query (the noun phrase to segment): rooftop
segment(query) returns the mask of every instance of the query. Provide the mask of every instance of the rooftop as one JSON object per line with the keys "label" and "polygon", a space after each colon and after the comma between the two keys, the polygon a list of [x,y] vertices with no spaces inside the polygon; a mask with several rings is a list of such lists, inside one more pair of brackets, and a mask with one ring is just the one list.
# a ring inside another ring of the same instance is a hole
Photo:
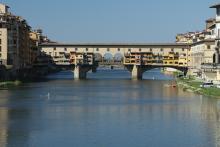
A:
{"label": "rooftop", "polygon": [[217,19],[214,18],[210,18],[205,21],[207,22],[213,22]]}
{"label": "rooftop", "polygon": [[11,8],[9,6],[3,3],[0,3],[0,5],[4,6],[8,8]]}
{"label": "rooftop", "polygon": [[215,4],[209,7],[212,8],[220,8],[220,3],[216,3],[218,4]]}

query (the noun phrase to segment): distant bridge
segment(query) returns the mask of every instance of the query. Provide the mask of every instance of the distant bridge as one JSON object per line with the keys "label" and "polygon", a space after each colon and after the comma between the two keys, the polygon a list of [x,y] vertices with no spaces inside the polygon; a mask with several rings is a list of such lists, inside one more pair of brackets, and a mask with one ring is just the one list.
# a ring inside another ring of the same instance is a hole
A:
{"label": "distant bridge", "polygon": [[74,65],[74,77],[80,79],[86,78],[86,74],[91,68],[94,72],[99,64],[113,65],[115,63],[124,65],[132,74],[132,79],[142,79],[142,74],[146,71],[154,68],[167,67],[174,68],[182,71],[186,74],[188,68],[188,64],[189,60],[188,57],[190,46],[189,44],[164,43],[146,44],[69,44],[49,43],[39,45],[42,51],[46,54],[52,57],[54,61],[57,65],[62,66]]}

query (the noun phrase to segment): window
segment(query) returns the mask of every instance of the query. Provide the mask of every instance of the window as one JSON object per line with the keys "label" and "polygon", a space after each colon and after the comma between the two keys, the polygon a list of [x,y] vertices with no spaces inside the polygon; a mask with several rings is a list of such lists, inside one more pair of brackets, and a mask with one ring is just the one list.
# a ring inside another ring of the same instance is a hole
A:
{"label": "window", "polygon": [[140,48],[139,51],[140,52],[143,50]]}
{"label": "window", "polygon": [[215,33],[215,31],[213,29],[211,32],[211,35],[214,35]]}
{"label": "window", "polygon": [[108,47],[107,49],[108,53],[110,50]]}
{"label": "window", "polygon": [[217,8],[217,16],[220,16],[220,8]]}
{"label": "window", "polygon": [[67,51],[67,48],[64,48],[64,51]]}
{"label": "window", "polygon": [[0,45],[0,53],[2,51],[2,47]]}
{"label": "window", "polygon": [[2,44],[2,40],[0,38],[0,44]]}
{"label": "window", "polygon": [[54,47],[54,52],[56,49],[56,47]]}
{"label": "window", "polygon": [[207,45],[207,49],[211,49],[210,45]]}
{"label": "window", "polygon": [[2,57],[2,54],[0,52],[0,57]]}
{"label": "window", "polygon": [[171,52],[174,52],[174,49],[172,47]]}
{"label": "window", "polygon": [[182,51],[185,51],[184,47],[183,49],[182,47]]}
{"label": "window", "polygon": [[131,50],[132,49],[128,49],[129,53]]}
{"label": "window", "polygon": [[118,51],[120,51],[120,48],[118,48]]}
{"label": "window", "polygon": [[160,51],[163,52],[163,48],[161,48]]}
{"label": "window", "polygon": [[78,51],[78,48],[75,48],[75,51]]}
{"label": "window", "polygon": [[99,51],[99,48],[96,48],[96,51]]}
{"label": "window", "polygon": [[86,51],[88,51],[88,48],[86,48]]}
{"label": "window", "polygon": [[153,51],[151,47],[150,50],[151,53]]}

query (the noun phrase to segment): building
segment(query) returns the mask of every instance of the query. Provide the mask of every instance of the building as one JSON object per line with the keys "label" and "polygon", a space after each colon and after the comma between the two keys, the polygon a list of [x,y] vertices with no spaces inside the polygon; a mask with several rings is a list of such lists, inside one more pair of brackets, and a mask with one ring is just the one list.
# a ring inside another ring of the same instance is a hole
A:
{"label": "building", "polygon": [[180,35],[177,35],[177,40],[175,40],[179,43],[183,42],[187,40],[192,43],[191,44],[190,50],[188,56],[188,66],[189,70],[187,74],[192,75],[207,81],[220,81],[217,77],[217,72],[216,67],[212,67],[215,65],[219,64],[219,48],[218,46],[220,45],[219,41],[220,23],[220,4],[215,5],[211,6],[211,8],[216,8],[217,12],[216,14],[216,18],[211,18],[206,20],[206,25],[204,30],[202,31],[192,32]]}
{"label": "building", "polygon": [[213,55],[215,52],[215,40],[213,39],[205,39],[205,40],[194,43],[191,45],[191,49],[189,55],[189,70],[188,74],[199,77],[202,77],[202,65],[205,64],[213,64]]}
{"label": "building", "polygon": [[69,44],[49,43],[45,43],[40,45],[41,51],[53,58],[54,62],[58,65],[74,64],[77,57],[82,57],[85,53],[90,59],[92,58],[91,54],[94,54],[95,61],[104,62],[119,62],[119,58],[124,65],[133,63],[149,65],[158,64],[162,64],[164,59],[165,61],[167,56],[171,56],[175,54],[175,60],[174,58],[170,61],[164,62],[165,65],[178,66],[187,66],[189,48],[188,44],[173,43],[163,44],[158,43],[152,44]]}
{"label": "building", "polygon": [[0,5],[0,64],[4,64],[7,68],[18,69],[22,68],[27,67],[31,65],[31,61],[30,40],[29,35],[30,31],[30,27],[24,19],[9,12],[9,8],[7,5],[1,4]]}
{"label": "building", "polygon": [[216,10],[216,16],[217,17],[206,20],[206,24],[205,37],[204,39],[193,43],[191,47],[190,56],[191,60],[189,63],[190,75],[193,75],[202,79],[206,81],[212,81],[216,83],[220,83],[220,53],[220,24],[220,4],[217,4],[210,7],[211,8],[215,8]]}

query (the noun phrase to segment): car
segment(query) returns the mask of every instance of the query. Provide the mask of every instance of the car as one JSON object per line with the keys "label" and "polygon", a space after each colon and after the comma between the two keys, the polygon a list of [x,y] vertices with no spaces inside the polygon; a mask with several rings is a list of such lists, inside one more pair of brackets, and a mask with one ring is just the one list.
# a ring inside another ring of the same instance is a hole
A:
{"label": "car", "polygon": [[202,88],[206,88],[213,87],[215,85],[211,82],[205,82],[201,84],[200,87]]}

